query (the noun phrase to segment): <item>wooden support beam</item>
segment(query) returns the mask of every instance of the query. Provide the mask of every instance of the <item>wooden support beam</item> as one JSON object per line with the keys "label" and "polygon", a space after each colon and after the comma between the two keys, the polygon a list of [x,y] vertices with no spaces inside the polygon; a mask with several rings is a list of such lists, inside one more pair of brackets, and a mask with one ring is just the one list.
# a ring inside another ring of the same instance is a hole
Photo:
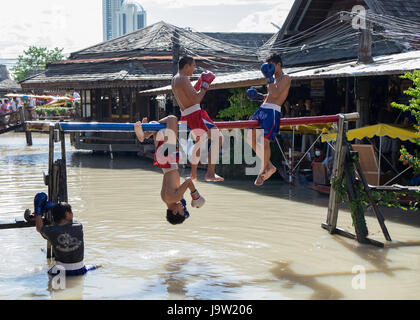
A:
{"label": "wooden support beam", "polygon": [[[346,237],[353,240],[356,240],[357,238],[355,234],[351,233],[340,228],[335,228],[334,232],[331,234],[335,234]],[[384,243],[368,238],[366,238],[365,244],[368,244],[383,248],[384,247]],[[321,227],[329,231],[329,227],[326,223],[322,223]]]}
{"label": "wooden support beam", "polygon": [[[392,240],[385,224],[385,220],[379,209],[376,204],[373,198],[369,187],[365,177],[361,168],[360,163],[359,161],[356,161],[356,169],[360,178],[361,181],[368,196],[369,201],[372,206],[372,208],[380,225],[382,231],[387,241],[392,241]],[[351,146],[348,147],[351,148]]]}
{"label": "wooden support beam", "polygon": [[62,194],[60,199],[65,202],[68,202],[67,180],[66,159],[66,154],[65,137],[65,133],[62,131],[60,131],[61,151],[61,166],[60,175],[61,173],[60,185],[62,190]]}
{"label": "wooden support beam", "polygon": [[[55,129],[53,124],[49,124],[49,150],[48,173],[48,197],[49,201],[53,201],[54,186],[54,139]],[[47,241],[47,259],[49,259],[53,257],[51,242]],[[47,212],[45,215],[47,221],[51,223],[52,221],[51,213]]]}
{"label": "wooden support beam", "polygon": [[7,222],[0,222],[0,229],[4,230],[5,229],[11,229],[24,228],[35,227],[35,222],[33,221],[29,222],[25,221],[21,220],[23,221]]}
{"label": "wooden support beam", "polygon": [[[334,160],[332,177],[337,178],[343,175],[345,157],[346,155],[346,147],[345,140],[346,142],[345,129],[345,119],[343,115],[339,115],[338,128]],[[332,188],[331,188],[329,200],[327,220],[327,224],[329,227],[329,232],[333,233],[337,225],[338,213],[340,198],[339,194]]]}
{"label": "wooden support beam", "polygon": [[54,124],[52,122],[38,121],[27,121],[26,124],[26,130],[29,131],[35,131],[48,132],[48,134],[50,130],[50,126]]}

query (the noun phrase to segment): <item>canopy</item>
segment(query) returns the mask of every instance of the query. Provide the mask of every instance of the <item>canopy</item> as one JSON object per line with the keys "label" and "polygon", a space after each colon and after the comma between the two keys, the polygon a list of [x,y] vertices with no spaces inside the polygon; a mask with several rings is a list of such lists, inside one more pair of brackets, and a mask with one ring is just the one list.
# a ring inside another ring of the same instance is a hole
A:
{"label": "canopy", "polygon": [[[414,143],[416,138],[420,138],[416,130],[412,128],[406,128],[401,126],[386,124],[375,124],[377,125],[368,126],[360,128],[347,131],[347,139],[350,141],[356,139],[362,140],[364,138],[371,138],[374,136],[387,136],[391,138],[398,138],[403,141],[408,140]],[[336,139],[336,133],[331,134],[326,134],[321,137],[323,142],[334,140]]]}

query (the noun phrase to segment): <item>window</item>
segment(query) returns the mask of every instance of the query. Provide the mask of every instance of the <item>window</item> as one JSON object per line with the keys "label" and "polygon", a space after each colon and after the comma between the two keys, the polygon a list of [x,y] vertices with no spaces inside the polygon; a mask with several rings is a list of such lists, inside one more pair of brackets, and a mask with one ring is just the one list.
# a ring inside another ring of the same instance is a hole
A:
{"label": "window", "polygon": [[138,29],[144,28],[145,26],[145,15],[143,14],[138,14],[137,19]]}
{"label": "window", "polygon": [[127,32],[127,27],[126,14],[124,14],[122,15],[123,19],[123,34],[124,36]]}
{"label": "window", "polygon": [[111,117],[114,118],[119,118],[119,102],[120,104],[119,90],[117,89],[111,89]]}
{"label": "window", "polygon": [[87,118],[91,117],[91,94],[90,90],[82,90],[81,93],[81,113],[82,118]]}

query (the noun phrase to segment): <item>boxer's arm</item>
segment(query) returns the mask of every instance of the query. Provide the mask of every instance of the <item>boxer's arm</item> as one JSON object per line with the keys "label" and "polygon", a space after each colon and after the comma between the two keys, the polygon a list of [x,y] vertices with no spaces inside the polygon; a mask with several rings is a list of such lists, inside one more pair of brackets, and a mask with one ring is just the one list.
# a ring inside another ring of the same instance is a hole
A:
{"label": "boxer's arm", "polygon": [[189,188],[191,193],[195,191],[196,191],[193,181],[189,178],[185,180],[176,191],[175,193],[175,197],[174,201],[179,201],[183,199],[185,193]]}
{"label": "boxer's arm", "polygon": [[42,215],[36,215],[35,218],[36,227],[36,231],[40,233],[42,228],[44,225],[42,217]]}
{"label": "boxer's arm", "polygon": [[200,90],[201,91],[196,91],[189,80],[187,79],[186,79],[182,82],[184,91],[189,98],[191,99],[193,104],[200,104],[206,93],[206,90],[201,87]]}
{"label": "boxer's arm", "polygon": [[283,92],[290,89],[291,81],[290,77],[287,75],[285,75],[278,83],[277,81],[273,83],[268,85],[268,94],[274,98],[276,98],[280,96]]}

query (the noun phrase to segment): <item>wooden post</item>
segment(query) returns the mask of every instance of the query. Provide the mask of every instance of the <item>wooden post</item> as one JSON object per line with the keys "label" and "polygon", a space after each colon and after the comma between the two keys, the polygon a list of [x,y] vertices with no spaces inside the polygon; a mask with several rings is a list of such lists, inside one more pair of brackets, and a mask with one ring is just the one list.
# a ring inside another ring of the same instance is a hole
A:
{"label": "wooden post", "polygon": [[[354,203],[358,201],[359,195],[355,187],[356,183],[356,180],[354,172],[354,168],[353,164],[350,169],[348,165],[351,161],[350,157],[350,151],[348,147],[346,149],[346,159],[344,165],[344,171],[345,175],[346,187],[348,195],[348,199],[350,203]],[[360,243],[367,243],[366,239],[368,234],[366,223],[364,216],[363,208],[360,203],[360,206],[350,207],[352,214],[353,222],[356,234],[357,241]]]}
{"label": "wooden post", "polygon": [[176,75],[178,71],[178,65],[180,53],[179,34],[177,31],[175,31],[172,38],[172,48],[173,64],[172,69],[173,75]]}
{"label": "wooden post", "polygon": [[66,157],[65,136],[65,132],[61,130],[58,132],[60,133],[61,147],[61,168],[60,172],[61,176],[60,183],[60,189],[62,190],[62,194],[60,200],[68,203],[67,179],[66,164]]}
{"label": "wooden post", "polygon": [[364,175],[361,168],[360,163],[359,161],[356,161],[356,169],[361,180],[363,184],[365,190],[368,196],[369,200],[370,203],[379,223],[386,240],[388,241],[392,241],[392,240],[387,229],[384,221],[385,221],[371,194],[368,184]]}
{"label": "wooden post", "polygon": [[[49,148],[48,181],[48,198],[51,202],[53,198],[54,186],[54,134],[54,126],[50,124],[49,129]],[[48,259],[52,258],[52,249],[51,244],[48,240],[47,245],[47,257]],[[51,223],[52,221],[50,212],[47,212],[46,215],[47,221]]]}
{"label": "wooden post", "polygon": [[[343,175],[344,168],[344,164],[346,153],[346,148],[345,124],[345,120],[344,116],[340,114],[338,124],[338,130],[336,144],[332,176],[333,178],[337,178]],[[339,194],[331,187],[330,193],[328,209],[327,222],[328,229],[331,234],[335,231],[337,223],[338,215],[338,210],[340,198]]]}
{"label": "wooden post", "polygon": [[32,146],[33,142],[32,141],[32,132],[29,130],[27,130],[26,123],[24,127],[25,133],[26,138],[27,146]]}

